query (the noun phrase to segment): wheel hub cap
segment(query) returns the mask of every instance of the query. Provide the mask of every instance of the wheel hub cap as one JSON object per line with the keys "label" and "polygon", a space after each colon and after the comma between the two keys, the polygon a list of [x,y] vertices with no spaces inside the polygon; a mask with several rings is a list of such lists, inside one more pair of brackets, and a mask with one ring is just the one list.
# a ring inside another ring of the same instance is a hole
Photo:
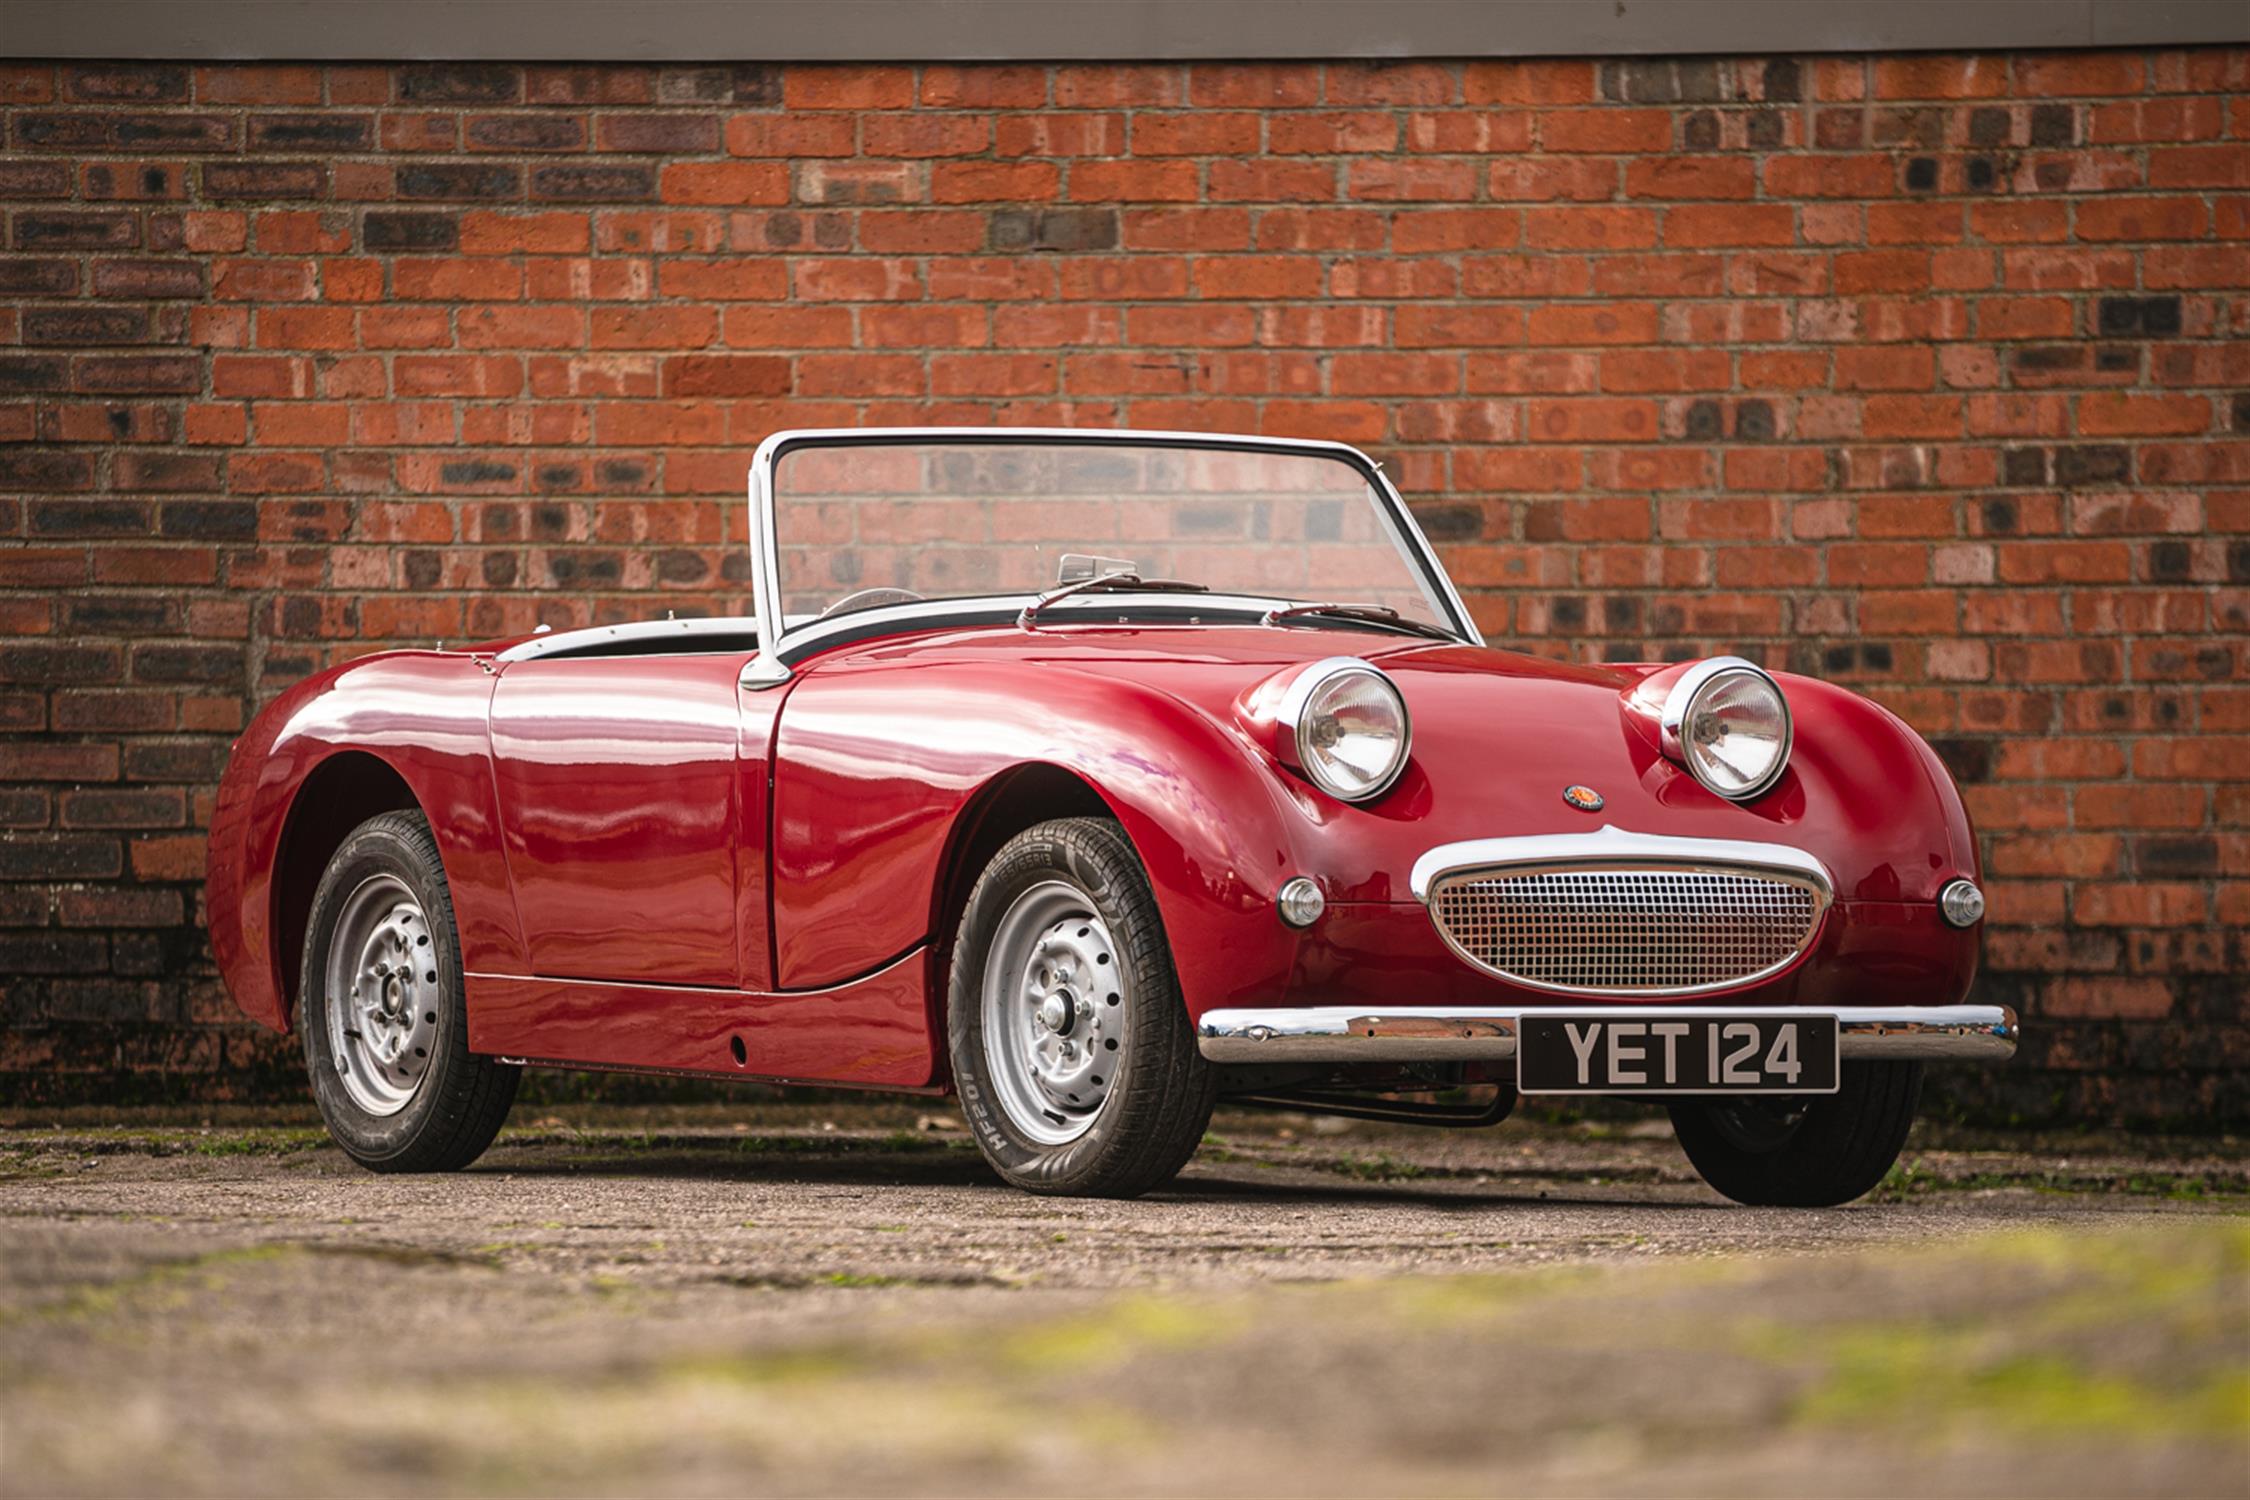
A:
{"label": "wheel hub cap", "polygon": [[394,1115],[412,1099],[428,1069],[435,1048],[438,1019],[443,1010],[438,967],[426,917],[411,890],[395,876],[372,876],[348,896],[330,937],[325,997],[331,1054],[347,1092],[359,1107],[376,1116]]}
{"label": "wheel hub cap", "polygon": [[1028,1138],[1046,1145],[1064,1144],[1087,1131],[1108,1095],[1126,1036],[1124,982],[1112,937],[1087,896],[1067,883],[1052,880],[1033,887],[1017,898],[997,926],[987,958],[983,999],[984,1046],[996,1095],[1011,1123]]}

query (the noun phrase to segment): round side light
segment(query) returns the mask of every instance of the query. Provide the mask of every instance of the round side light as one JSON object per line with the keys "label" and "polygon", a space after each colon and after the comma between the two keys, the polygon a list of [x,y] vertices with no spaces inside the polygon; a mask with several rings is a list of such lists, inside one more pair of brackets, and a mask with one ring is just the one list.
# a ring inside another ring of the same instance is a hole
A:
{"label": "round side light", "polygon": [[1282,922],[1293,928],[1306,928],[1319,919],[1325,910],[1325,898],[1317,883],[1308,877],[1298,876],[1283,884],[1277,898],[1277,910]]}
{"label": "round side light", "polygon": [[1939,894],[1938,903],[1942,915],[1949,924],[1957,928],[1967,928],[1973,926],[1983,918],[1985,911],[1985,897],[1975,882],[1964,879],[1955,879],[1944,886]]}

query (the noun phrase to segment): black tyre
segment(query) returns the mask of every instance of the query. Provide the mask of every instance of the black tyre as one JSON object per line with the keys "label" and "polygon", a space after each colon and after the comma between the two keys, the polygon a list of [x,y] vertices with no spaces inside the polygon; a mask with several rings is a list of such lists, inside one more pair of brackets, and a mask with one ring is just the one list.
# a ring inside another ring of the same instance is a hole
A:
{"label": "black tyre", "polygon": [[1855,1200],[1880,1183],[1898,1158],[1915,1115],[1923,1067],[1919,1062],[1845,1061],[1837,1094],[1798,1099],[1749,1096],[1675,1103],[1670,1111],[1677,1138],[1697,1171],[1712,1188],[1739,1203],[1756,1206],[1829,1207]]}
{"label": "black tyre", "polygon": [[333,1138],[352,1159],[375,1171],[443,1172],[468,1165],[490,1145],[510,1110],[522,1069],[469,1053],[459,940],[439,853],[426,820],[417,812],[391,812],[362,823],[340,845],[316,889],[310,910],[299,990],[299,1023],[314,1097]]}
{"label": "black tyre", "polygon": [[1009,840],[993,857],[970,894],[954,946],[949,989],[948,1038],[956,1087],[971,1130],[986,1158],[1007,1182],[1039,1194],[1134,1197],[1170,1181],[1197,1148],[1212,1111],[1216,1078],[1198,1052],[1148,878],[1119,826],[1102,818],[1070,818],[1041,823]]}

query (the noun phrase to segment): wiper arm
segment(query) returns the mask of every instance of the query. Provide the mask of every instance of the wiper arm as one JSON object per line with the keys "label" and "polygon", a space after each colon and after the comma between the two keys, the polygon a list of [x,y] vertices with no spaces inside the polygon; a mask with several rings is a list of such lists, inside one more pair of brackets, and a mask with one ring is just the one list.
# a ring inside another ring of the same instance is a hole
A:
{"label": "wiper arm", "polygon": [[1100,574],[1066,583],[1042,593],[1023,607],[1017,619],[1018,628],[1030,628],[1041,611],[1060,600],[1083,593],[1110,591],[1161,593],[1208,593],[1208,586],[1179,580],[1145,579],[1136,573],[1116,572]]}
{"label": "wiper arm", "polygon": [[1262,625],[1281,626],[1296,618],[1318,617],[1357,621],[1446,641],[1458,641],[1459,637],[1449,630],[1429,623],[1404,617],[1396,609],[1371,603],[1314,602],[1289,605],[1270,610],[1259,620]]}

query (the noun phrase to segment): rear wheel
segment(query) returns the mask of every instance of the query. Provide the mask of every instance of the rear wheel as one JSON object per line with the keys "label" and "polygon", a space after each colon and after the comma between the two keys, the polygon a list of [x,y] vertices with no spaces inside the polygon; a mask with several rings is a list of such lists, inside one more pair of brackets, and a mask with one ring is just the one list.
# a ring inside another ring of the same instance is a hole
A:
{"label": "rear wheel", "polygon": [[426,820],[417,812],[392,812],[362,823],[339,846],[312,898],[299,991],[299,1020],[314,1097],[333,1138],[357,1163],[379,1171],[442,1171],[466,1166],[487,1148],[509,1113],[521,1069],[469,1053],[458,934],[438,852]]}
{"label": "rear wheel", "polygon": [[1710,1187],[1739,1203],[1756,1206],[1826,1207],[1853,1201],[1881,1183],[1900,1154],[1913,1120],[1922,1076],[1920,1062],[1845,1061],[1836,1094],[1816,1096],[1746,1096],[1678,1102],[1669,1109],[1676,1135],[1691,1163]]}
{"label": "rear wheel", "polygon": [[1198,1145],[1213,1108],[1214,1076],[1197,1049],[1148,881],[1120,827],[1104,818],[1072,818],[1045,822],[1013,838],[997,852],[972,891],[958,932],[950,979],[948,1042],[961,1105],[987,1161],[1009,1182],[1032,1192],[1086,1196],[1133,1197],[1171,1180]]}

